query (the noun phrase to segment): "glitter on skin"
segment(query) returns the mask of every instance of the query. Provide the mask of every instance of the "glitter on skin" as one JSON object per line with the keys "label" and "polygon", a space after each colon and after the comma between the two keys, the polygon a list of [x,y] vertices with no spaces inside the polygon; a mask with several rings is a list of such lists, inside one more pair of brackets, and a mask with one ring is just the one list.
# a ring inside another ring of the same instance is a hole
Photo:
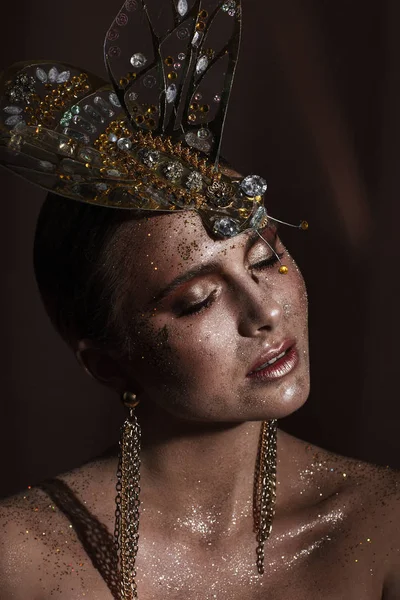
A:
{"label": "glitter on skin", "polygon": [[[237,317],[249,305],[241,303],[234,317],[235,328],[225,312],[238,302],[237,292],[219,304],[215,320],[207,312],[198,320],[166,319],[162,309],[151,317],[143,310],[135,315],[135,331],[129,365],[135,361],[153,377],[157,372],[162,383],[137,410],[143,427],[141,524],[137,569],[140,600],[232,600],[276,598],[290,600],[379,598],[389,559],[382,560],[381,556],[398,556],[400,543],[393,524],[398,522],[399,483],[394,473],[334,455],[279,431],[278,438],[278,467],[277,510],[271,537],[266,546],[266,573],[260,578],[255,567],[255,539],[252,515],[252,482],[260,418],[268,418],[274,409],[289,413],[307,396],[305,372],[283,382],[277,393],[274,386],[237,390],[240,381],[234,376],[253,355],[239,341],[255,341],[248,329],[237,336],[237,323],[249,326]],[[91,462],[40,488],[34,487],[0,503],[1,542],[6,548],[2,580],[19,588],[19,597],[74,600],[87,596],[93,600],[108,600],[114,581],[110,545],[113,535],[116,457],[112,455]],[[264,320],[270,302],[283,306],[279,335],[298,326],[302,357],[306,366],[306,293],[293,262],[285,279],[271,271],[250,281],[248,271],[230,272],[234,284],[243,283],[241,290],[253,302],[247,319]],[[207,259],[216,248],[208,238],[202,239],[197,248],[192,246],[197,220],[185,219],[195,230],[182,232],[178,215],[142,222],[142,239],[161,240],[162,248],[143,258],[138,270],[147,268],[147,293],[154,279],[163,277],[163,270],[186,270],[190,261]],[[225,266],[239,268],[242,243],[238,238],[231,249],[235,259]],[[174,436],[167,433],[178,412],[183,425]],[[257,246],[251,256],[252,260],[265,256],[265,247]],[[228,249],[221,244],[216,254],[218,259],[229,258]],[[138,279],[133,264],[131,286],[136,292]],[[185,370],[191,365],[196,377],[185,379]],[[127,228],[127,248],[132,248],[132,229]],[[228,426],[221,419],[228,414],[236,420]],[[193,339],[203,340],[193,354]],[[132,309],[135,298],[128,297],[127,307]],[[174,256],[178,240],[183,244]],[[248,295],[263,290],[259,297]],[[216,394],[215,382],[222,387]]]}

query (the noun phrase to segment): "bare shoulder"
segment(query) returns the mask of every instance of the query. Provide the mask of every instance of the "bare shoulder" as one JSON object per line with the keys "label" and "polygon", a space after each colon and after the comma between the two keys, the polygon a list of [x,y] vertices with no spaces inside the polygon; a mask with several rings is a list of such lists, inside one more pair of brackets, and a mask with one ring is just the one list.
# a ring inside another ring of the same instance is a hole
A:
{"label": "bare shoulder", "polygon": [[40,575],[41,571],[46,569],[43,562],[43,558],[50,554],[53,550],[54,531],[60,531],[62,521],[61,516],[52,506],[46,494],[40,488],[30,488],[21,493],[2,500],[0,504],[0,525],[2,534],[0,538],[0,597],[21,598],[31,597],[35,598],[39,593],[41,588]]}
{"label": "bare shoulder", "polygon": [[97,572],[93,567],[95,544],[102,544],[105,549],[112,546],[112,515],[108,515],[109,499],[102,490],[108,490],[113,495],[109,480],[114,469],[114,461],[101,458],[90,462],[78,468],[35,486],[29,487],[21,493],[0,500],[0,598],[20,599],[33,598],[47,599],[56,597],[72,599],[80,596],[86,588],[90,589],[95,599],[95,590],[99,590],[98,597],[102,597],[104,583],[101,576],[101,564]]}
{"label": "bare shoulder", "polygon": [[309,496],[311,502],[318,502],[318,497],[328,505],[333,506],[342,516],[341,529],[348,548],[355,561],[361,560],[363,556],[369,556],[374,567],[380,570],[386,589],[385,600],[400,598],[400,472],[387,467],[378,466],[362,461],[342,456],[282,433],[282,437],[295,466],[296,472],[294,479],[298,490]]}

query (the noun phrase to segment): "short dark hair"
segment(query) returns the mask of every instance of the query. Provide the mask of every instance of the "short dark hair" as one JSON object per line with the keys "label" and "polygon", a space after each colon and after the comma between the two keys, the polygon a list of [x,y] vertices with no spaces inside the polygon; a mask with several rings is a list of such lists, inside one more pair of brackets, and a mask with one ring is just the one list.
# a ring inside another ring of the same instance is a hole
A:
{"label": "short dark hair", "polygon": [[110,342],[119,347],[124,346],[125,334],[122,324],[118,318],[115,296],[123,275],[116,265],[112,241],[116,237],[119,226],[135,217],[134,211],[95,206],[49,193],[42,207],[37,222],[34,246],[34,267],[37,284],[46,310],[56,330],[70,346],[79,339],[88,338],[98,342]]}

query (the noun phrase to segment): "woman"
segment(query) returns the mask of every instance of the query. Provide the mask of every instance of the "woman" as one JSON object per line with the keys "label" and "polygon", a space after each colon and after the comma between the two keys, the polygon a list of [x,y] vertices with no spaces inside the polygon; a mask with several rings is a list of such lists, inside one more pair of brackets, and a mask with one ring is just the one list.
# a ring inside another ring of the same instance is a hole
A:
{"label": "woman", "polygon": [[[217,237],[214,217],[222,207],[215,199],[211,211],[187,209],[160,213],[113,211],[51,197],[44,205],[38,226],[35,250],[36,277],[47,310],[54,324],[87,372],[122,395],[135,410],[126,427],[137,436],[136,416],[142,429],[140,516],[140,543],[135,557],[137,517],[128,513],[125,525],[133,528],[133,543],[124,549],[134,554],[138,596],[144,598],[365,598],[398,598],[399,591],[398,475],[328,453],[279,431],[276,498],[274,506],[274,420],[294,412],[305,402],[308,392],[307,306],[304,284],[297,267],[278,238],[273,220],[263,218],[249,227],[241,227],[231,235]],[[121,571],[117,570],[113,546],[116,457],[113,453],[2,503],[2,596],[12,598],[94,598],[121,597]],[[260,493],[266,487],[268,499],[261,506],[273,518],[271,534],[267,518],[264,551],[260,544]],[[261,483],[257,469],[265,468],[263,449],[266,434],[262,422],[268,422],[267,477]],[[224,169],[222,176],[236,183],[240,177]],[[20,140],[11,135],[12,149],[18,153]],[[260,428],[264,433],[258,459]],[[68,178],[65,191],[72,195]]]}
{"label": "woman", "polygon": [[[231,240],[212,240],[196,215],[186,211],[147,218],[109,210],[76,204],[52,197],[46,201],[39,221],[36,243],[36,270],[39,285],[52,320],[90,374],[119,392],[132,389],[141,401],[136,411],[142,429],[140,542],[137,563],[138,596],[144,598],[343,598],[398,598],[399,586],[398,476],[391,472],[331,454],[282,432],[278,434],[277,492],[276,509],[271,536],[265,547],[265,574],[259,575],[255,566],[255,537],[253,531],[253,478],[261,421],[283,417],[302,406],[308,396],[307,304],[303,280],[295,264],[273,230],[263,231],[290,268],[285,278],[276,269],[276,257],[259,237],[246,232]],[[114,524],[116,455],[109,455],[2,503],[2,594],[3,598],[110,598],[116,591],[115,573],[112,569],[112,535]],[[258,368],[285,351],[286,355],[269,366]],[[71,257],[71,231],[78,242]],[[165,294],[175,279],[185,281]],[[115,323],[103,330],[104,321]]]}

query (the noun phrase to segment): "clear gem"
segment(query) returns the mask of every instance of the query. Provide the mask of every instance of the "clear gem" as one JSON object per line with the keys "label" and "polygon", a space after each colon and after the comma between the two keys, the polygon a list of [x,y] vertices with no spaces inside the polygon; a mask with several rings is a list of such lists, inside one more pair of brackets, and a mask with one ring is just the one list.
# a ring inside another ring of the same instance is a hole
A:
{"label": "clear gem", "polygon": [[15,134],[11,136],[11,137],[8,144],[9,149],[15,151],[13,152],[18,152],[21,150],[21,146],[22,142],[23,139],[21,135],[15,135]]}
{"label": "clear gem", "polygon": [[232,237],[236,235],[239,231],[237,223],[232,219],[228,217],[224,217],[219,219],[214,222],[213,228],[213,232],[224,237]]}
{"label": "clear gem", "polygon": [[108,137],[108,140],[113,143],[117,142],[118,138],[116,134],[112,133],[110,133]]}
{"label": "clear gem", "polygon": [[[75,160],[71,160],[67,158],[62,160],[59,166],[60,166],[63,171],[71,174],[72,175],[74,174],[74,170],[76,169],[77,164]],[[72,178],[75,179],[75,177]]]}
{"label": "clear gem", "polygon": [[59,152],[66,155],[71,156],[73,155],[75,149],[73,145],[71,145],[64,141],[60,141],[58,148]]}
{"label": "clear gem", "polygon": [[55,83],[59,74],[58,70],[56,67],[52,67],[49,71],[48,75],[48,79],[51,83]]}
{"label": "clear gem", "polygon": [[216,94],[213,99],[215,103],[216,101],[218,104],[221,100],[221,96],[218,94]]}
{"label": "clear gem", "polygon": [[96,133],[97,129],[94,125],[85,119],[84,119],[79,115],[75,115],[72,120],[75,124],[79,126],[83,129],[88,133]]}
{"label": "clear gem", "polygon": [[70,121],[71,120],[73,115],[72,112],[73,111],[66,111],[62,116],[60,120],[60,125],[64,126],[68,126]]}
{"label": "clear gem", "polygon": [[192,46],[197,48],[200,44],[203,36],[203,34],[198,31],[196,31],[192,39],[192,43],[191,41]]}
{"label": "clear gem", "polygon": [[23,120],[19,122],[13,127],[13,132],[17,132],[21,133],[27,129],[28,127],[26,122],[24,121],[26,120]]}
{"label": "clear gem", "polygon": [[185,140],[189,146],[197,149],[208,154],[211,149],[212,144],[213,140],[211,134],[208,139],[202,139],[198,137],[197,133],[192,131],[188,131],[185,135]]}
{"label": "clear gem", "polygon": [[88,144],[89,144],[90,140],[89,136],[83,133],[70,128],[71,127],[67,127],[63,129],[63,133],[69,137],[74,139],[81,143]]}
{"label": "clear gem", "polygon": [[108,171],[107,169],[107,174],[112,177],[120,177],[121,173],[118,170],[114,169],[109,169]]}
{"label": "clear gem", "polygon": [[258,229],[263,222],[267,216],[267,212],[264,206],[259,206],[257,209],[250,222],[250,226],[255,229]]}
{"label": "clear gem", "polygon": [[184,53],[179,53],[178,55],[178,59],[181,61],[185,60],[186,56]]}
{"label": "clear gem", "polygon": [[72,113],[72,115],[76,115],[80,113],[80,107],[77,105],[73,105],[70,110],[70,113]]}
{"label": "clear gem", "polygon": [[209,63],[208,59],[206,55],[202,55],[198,60],[196,66],[196,72],[197,74],[201,74],[205,72],[207,68]]}
{"label": "clear gem", "polygon": [[55,165],[48,161],[38,161],[38,166],[44,170],[47,171],[54,171],[55,169]]}
{"label": "clear gem", "polygon": [[63,83],[67,82],[70,78],[70,71],[64,71],[60,73],[59,73],[56,78],[56,82],[60,84]]}
{"label": "clear gem", "polygon": [[188,9],[188,4],[187,0],[179,0],[177,6],[177,10],[180,16],[182,17],[187,13]]}
{"label": "clear gem", "polygon": [[163,170],[165,177],[171,181],[175,181],[177,180],[183,175],[184,169],[181,163],[177,161],[172,161],[167,163],[166,163]]}
{"label": "clear gem", "polygon": [[223,11],[228,13],[230,17],[231,16],[234,16],[236,12],[236,2],[233,0],[227,0],[221,7]]}
{"label": "clear gem", "polygon": [[97,123],[101,124],[105,122],[104,119],[101,114],[97,111],[90,105],[88,105],[88,104],[84,106],[84,110],[89,117],[94,121]]}
{"label": "clear gem", "polygon": [[173,66],[175,70],[177,70],[181,68],[181,63],[176,62]]}
{"label": "clear gem", "polygon": [[249,175],[242,180],[240,184],[241,190],[249,197],[261,196],[266,192],[267,188],[267,184],[265,180],[261,177],[257,175]]}
{"label": "clear gem", "polygon": [[78,158],[85,162],[89,163],[94,161],[98,158],[98,154],[97,153],[94,149],[90,148],[81,148],[78,153]]}
{"label": "clear gem", "polygon": [[132,143],[130,139],[128,138],[121,138],[117,140],[117,145],[120,150],[128,151],[129,150],[132,148]]}
{"label": "clear gem", "polygon": [[96,96],[93,101],[97,108],[105,115],[110,118],[114,115],[114,111],[110,108],[108,104],[102,97],[98,96]]}
{"label": "clear gem", "polygon": [[109,95],[109,99],[112,105],[116,107],[117,108],[121,108],[121,104],[116,93],[112,92]]}
{"label": "clear gem", "polygon": [[129,92],[128,97],[129,100],[133,102],[137,100],[138,96],[138,93],[131,91],[133,92]]}
{"label": "clear gem", "polygon": [[131,56],[130,61],[131,65],[135,68],[140,68],[144,66],[146,64],[147,60],[143,53],[136,53]]}
{"label": "clear gem", "polygon": [[202,95],[200,93],[196,93],[194,97],[195,102],[196,101],[200,101],[202,99]]}
{"label": "clear gem", "polygon": [[186,187],[191,191],[199,191],[202,189],[203,185],[203,180],[202,176],[199,172],[193,171],[188,176],[186,182]]}
{"label": "clear gem", "polygon": [[39,66],[36,70],[36,76],[39,81],[43,83],[46,83],[48,79],[47,73],[41,68]]}
{"label": "clear gem", "polygon": [[8,126],[12,127],[14,126],[23,120],[23,119],[22,115],[20,115],[16,114],[18,115],[13,115],[5,119],[5,124]]}
{"label": "clear gem", "polygon": [[177,88],[175,84],[170,84],[166,90],[166,99],[167,103],[171,103],[175,100],[177,93]]}
{"label": "clear gem", "polygon": [[7,114],[14,115],[21,114],[23,111],[24,110],[20,107],[16,106],[7,106],[3,109]]}
{"label": "clear gem", "polygon": [[152,168],[157,167],[159,163],[160,159],[160,152],[155,150],[144,149],[139,152],[139,156],[141,160],[147,167]]}
{"label": "clear gem", "polygon": [[107,184],[103,183],[97,183],[95,187],[96,187],[97,190],[102,191],[106,191],[108,188]]}
{"label": "clear gem", "polygon": [[209,130],[205,128],[200,128],[197,133],[197,137],[203,140],[209,138],[211,134],[210,134]]}
{"label": "clear gem", "polygon": [[25,102],[29,101],[31,97],[35,92],[35,88],[36,80],[32,77],[24,73],[20,73],[20,74],[16,76],[13,86],[7,90],[7,96],[11,102]]}

